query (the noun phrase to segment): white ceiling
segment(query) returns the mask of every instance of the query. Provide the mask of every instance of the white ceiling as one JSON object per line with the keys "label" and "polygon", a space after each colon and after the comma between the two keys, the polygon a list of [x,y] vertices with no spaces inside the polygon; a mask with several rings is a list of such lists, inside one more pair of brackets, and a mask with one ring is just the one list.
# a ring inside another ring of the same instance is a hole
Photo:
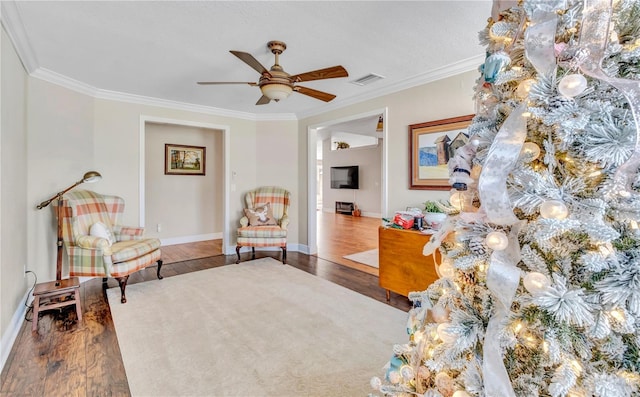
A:
{"label": "white ceiling", "polygon": [[[484,50],[478,43],[478,32],[483,29],[491,10],[491,0],[449,1],[204,1],[193,2],[153,1],[43,1],[2,1],[2,21],[29,73],[37,77],[67,85],[105,98],[123,96],[141,101],[162,101],[222,112],[236,112],[241,116],[259,118],[301,118],[477,68],[483,58]],[[265,44],[271,40],[285,41],[287,49],[280,57],[280,64],[291,75],[337,65],[345,66],[350,76],[346,78],[306,82],[300,85],[337,95],[336,99],[328,103],[297,93],[282,101],[259,106],[254,105],[261,95],[258,87],[243,85],[199,86],[195,81],[258,81],[259,74],[228,51],[233,50],[249,52],[268,69],[275,61]],[[349,83],[370,73],[382,75],[384,79],[364,87]]]}

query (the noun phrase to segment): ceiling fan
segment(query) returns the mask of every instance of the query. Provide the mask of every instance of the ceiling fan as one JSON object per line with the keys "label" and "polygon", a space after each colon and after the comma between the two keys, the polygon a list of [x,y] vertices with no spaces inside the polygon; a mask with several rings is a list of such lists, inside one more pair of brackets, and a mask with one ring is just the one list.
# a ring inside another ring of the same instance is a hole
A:
{"label": "ceiling fan", "polygon": [[295,75],[288,74],[279,64],[279,56],[286,48],[286,43],[279,41],[268,41],[267,46],[275,56],[275,64],[268,70],[250,54],[245,52],[231,50],[230,52],[261,74],[258,82],[199,82],[196,84],[205,85],[236,84],[247,84],[251,86],[258,86],[262,92],[262,96],[256,103],[256,105],[268,104],[271,100],[277,101],[287,98],[293,91],[327,102],[333,100],[336,96],[328,93],[297,85],[296,83],[309,81],[345,77],[349,76],[347,72],[342,66],[336,66],[312,71]]}

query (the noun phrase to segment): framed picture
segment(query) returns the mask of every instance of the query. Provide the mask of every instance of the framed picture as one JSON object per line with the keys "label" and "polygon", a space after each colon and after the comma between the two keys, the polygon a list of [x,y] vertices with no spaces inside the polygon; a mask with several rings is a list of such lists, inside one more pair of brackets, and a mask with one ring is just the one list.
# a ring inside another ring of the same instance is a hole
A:
{"label": "framed picture", "polygon": [[205,175],[206,147],[172,144],[165,144],[165,175]]}
{"label": "framed picture", "polygon": [[469,138],[467,129],[474,115],[457,117],[409,125],[409,149],[410,189],[417,190],[450,190],[449,175],[447,164],[450,158],[454,156],[456,150],[468,142]]}

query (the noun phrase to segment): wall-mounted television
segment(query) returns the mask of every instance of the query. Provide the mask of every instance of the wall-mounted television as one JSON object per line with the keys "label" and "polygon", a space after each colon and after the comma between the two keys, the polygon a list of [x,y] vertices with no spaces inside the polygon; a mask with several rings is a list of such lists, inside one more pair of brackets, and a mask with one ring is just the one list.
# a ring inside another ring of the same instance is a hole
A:
{"label": "wall-mounted television", "polygon": [[359,166],[338,166],[330,168],[330,173],[331,189],[359,189]]}

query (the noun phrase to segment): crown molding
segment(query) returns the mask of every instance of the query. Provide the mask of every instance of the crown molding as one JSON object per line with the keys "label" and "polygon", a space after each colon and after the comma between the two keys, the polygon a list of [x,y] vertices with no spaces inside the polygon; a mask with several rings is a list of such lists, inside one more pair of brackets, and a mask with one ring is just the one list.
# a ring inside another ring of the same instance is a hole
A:
{"label": "crown molding", "polygon": [[25,31],[19,12],[14,1],[0,1],[0,21],[13,45],[26,71],[30,74],[38,68],[38,62]]}
{"label": "crown molding", "polygon": [[96,97],[98,91],[95,87],[50,70],[48,69],[38,67],[34,71],[30,73],[30,76],[53,84],[58,85],[76,92],[87,95],[92,97]]}
{"label": "crown molding", "polygon": [[413,77],[392,85],[367,93],[340,100],[312,111],[296,113],[257,114],[237,111],[163,99],[100,89],[44,68],[37,68],[30,76],[50,82],[95,98],[188,111],[218,116],[235,118],[256,121],[283,121],[298,120],[332,111],[379,97],[415,87],[477,69],[484,61],[486,55],[478,55]]}
{"label": "crown molding", "polygon": [[181,110],[212,115],[226,117],[255,121],[290,120],[297,120],[296,115],[291,113],[277,114],[256,114],[236,111],[194,104],[126,93],[108,90],[98,89],[90,85],[44,68],[37,68],[31,75],[31,76],[95,98],[122,102]]}
{"label": "crown molding", "polygon": [[296,113],[298,119],[301,119],[314,116],[342,108],[376,98],[381,96],[395,93],[404,90],[474,70],[477,70],[479,65],[484,63],[485,55],[479,55],[462,60],[412,77],[398,83],[381,88],[364,94],[352,96],[348,98],[337,100],[319,110]]}

